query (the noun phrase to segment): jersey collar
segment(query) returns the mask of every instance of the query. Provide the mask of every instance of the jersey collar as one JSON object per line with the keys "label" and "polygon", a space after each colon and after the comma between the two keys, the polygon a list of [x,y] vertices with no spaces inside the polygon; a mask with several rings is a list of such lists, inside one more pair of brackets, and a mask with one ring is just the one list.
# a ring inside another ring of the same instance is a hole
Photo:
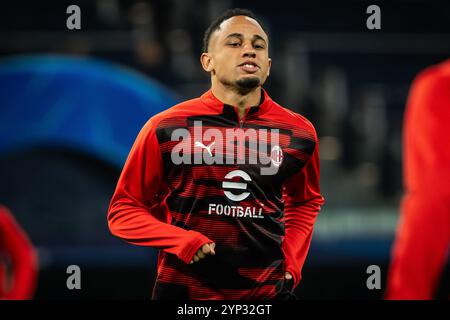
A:
{"label": "jersey collar", "polygon": [[[225,104],[216,97],[214,95],[211,89],[202,94],[200,98],[202,102],[211,107],[222,113],[228,113],[230,108],[233,109],[234,107],[230,105]],[[258,105],[249,107],[247,114],[249,116],[255,115],[259,116],[263,114],[268,111],[271,105],[272,100],[265,89],[261,87],[262,92],[261,99],[260,103]]]}

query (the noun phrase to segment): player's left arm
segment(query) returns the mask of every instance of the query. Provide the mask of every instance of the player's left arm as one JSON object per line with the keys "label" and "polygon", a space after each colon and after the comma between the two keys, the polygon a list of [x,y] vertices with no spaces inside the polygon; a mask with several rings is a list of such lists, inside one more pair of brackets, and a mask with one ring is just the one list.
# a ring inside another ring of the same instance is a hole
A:
{"label": "player's left arm", "polygon": [[285,259],[286,267],[285,271],[291,274],[293,278],[292,290],[298,285],[301,279],[301,271],[307,255],[310,245],[315,221],[321,207],[324,203],[324,199],[321,194],[319,185],[320,171],[318,143],[315,133],[316,140],[315,147],[311,157],[303,168],[283,185],[283,197],[285,205],[284,216],[285,214],[285,237],[282,246]]}

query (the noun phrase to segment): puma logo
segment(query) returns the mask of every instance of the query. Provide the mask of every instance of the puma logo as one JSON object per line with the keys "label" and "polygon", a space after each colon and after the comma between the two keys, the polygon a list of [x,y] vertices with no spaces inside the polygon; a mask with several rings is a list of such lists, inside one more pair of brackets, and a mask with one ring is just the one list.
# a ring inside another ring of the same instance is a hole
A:
{"label": "puma logo", "polygon": [[211,147],[215,144],[215,141],[210,144],[211,145],[205,146],[202,142],[196,141],[195,144],[196,147],[199,147],[203,149],[206,149],[210,156],[212,157]]}

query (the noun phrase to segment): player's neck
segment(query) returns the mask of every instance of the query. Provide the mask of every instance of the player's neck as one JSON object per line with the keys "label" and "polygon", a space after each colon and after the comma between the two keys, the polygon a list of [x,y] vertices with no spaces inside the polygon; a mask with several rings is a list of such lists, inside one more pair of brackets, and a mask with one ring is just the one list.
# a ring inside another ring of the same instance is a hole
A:
{"label": "player's neck", "polygon": [[213,95],[222,102],[229,105],[235,106],[239,109],[239,114],[241,117],[245,114],[245,110],[250,107],[258,105],[260,101],[262,92],[260,85],[249,92],[245,94],[240,94],[237,90],[233,90],[228,87],[225,87],[221,85],[215,85],[213,84],[211,88]]}

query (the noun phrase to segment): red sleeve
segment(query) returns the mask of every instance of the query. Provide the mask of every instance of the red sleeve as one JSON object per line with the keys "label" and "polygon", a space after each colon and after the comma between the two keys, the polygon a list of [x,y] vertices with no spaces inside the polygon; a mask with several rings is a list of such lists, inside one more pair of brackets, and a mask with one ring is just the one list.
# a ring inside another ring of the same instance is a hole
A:
{"label": "red sleeve", "polygon": [[301,271],[307,255],[310,246],[313,230],[313,226],[319,211],[324,202],[324,198],[320,194],[319,178],[320,174],[318,144],[317,141],[313,154],[303,169],[291,178],[283,187],[283,197],[285,205],[285,236],[282,247],[284,254],[286,265],[286,270],[292,274],[294,281],[293,289],[298,285],[301,279]]}
{"label": "red sleeve", "polygon": [[419,76],[412,86],[405,115],[403,142],[404,180],[405,194],[402,200],[400,217],[397,234],[393,248],[391,266],[388,277],[386,299],[432,299],[446,261],[450,236],[450,71],[445,78],[431,69]]}
{"label": "red sleeve", "polygon": [[13,271],[12,278],[12,286],[10,290],[0,297],[0,299],[15,300],[25,300],[33,298],[37,280],[37,257],[34,249],[31,243],[25,233],[16,222],[14,218],[5,207],[0,206],[0,250],[5,252],[11,260]]}
{"label": "red sleeve", "polygon": [[178,256],[184,263],[189,263],[196,252],[203,244],[213,242],[208,238],[200,233],[192,230],[186,230],[170,224],[171,220],[170,214],[161,204],[162,198],[160,194],[164,180],[163,163],[154,125],[150,119],[142,129],[133,145],[121,174],[114,194],[111,200],[107,218],[110,231],[116,236],[123,239],[132,244],[153,247]]}

